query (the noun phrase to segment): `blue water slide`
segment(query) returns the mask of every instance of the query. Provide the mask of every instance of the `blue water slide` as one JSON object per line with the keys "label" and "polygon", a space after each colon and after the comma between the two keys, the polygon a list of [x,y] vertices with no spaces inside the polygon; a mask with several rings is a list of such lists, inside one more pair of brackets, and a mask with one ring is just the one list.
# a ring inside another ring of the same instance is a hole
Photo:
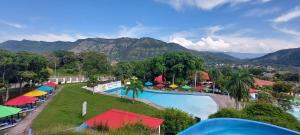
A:
{"label": "blue water slide", "polygon": [[200,122],[185,130],[179,133],[178,135],[300,135],[300,133],[295,131],[290,130],[285,128],[265,123],[249,120],[240,119],[234,118],[213,118],[215,119],[210,119]]}

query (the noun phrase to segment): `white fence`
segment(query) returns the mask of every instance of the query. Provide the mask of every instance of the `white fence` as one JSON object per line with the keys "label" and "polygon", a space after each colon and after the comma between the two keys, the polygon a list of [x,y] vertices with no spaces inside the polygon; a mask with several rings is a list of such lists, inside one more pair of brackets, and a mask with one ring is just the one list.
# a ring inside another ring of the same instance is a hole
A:
{"label": "white fence", "polygon": [[108,90],[117,88],[121,87],[121,81],[114,81],[116,82],[112,82],[104,84],[98,84],[98,85],[94,87],[94,89],[86,86],[82,87],[84,88],[91,91],[98,92],[102,92]]}
{"label": "white fence", "polygon": [[49,80],[50,81],[58,83],[60,82],[61,84],[72,83],[86,82],[87,80],[87,78],[86,78],[82,76],[83,77],[50,77]]}

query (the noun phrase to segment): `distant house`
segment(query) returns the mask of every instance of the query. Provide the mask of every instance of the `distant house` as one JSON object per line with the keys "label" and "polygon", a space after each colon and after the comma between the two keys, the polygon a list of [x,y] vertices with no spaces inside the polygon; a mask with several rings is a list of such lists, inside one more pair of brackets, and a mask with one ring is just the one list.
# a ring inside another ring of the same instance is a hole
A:
{"label": "distant house", "polygon": [[254,86],[257,87],[271,86],[273,86],[274,82],[266,80],[263,80],[255,78],[255,82]]}
{"label": "distant house", "polygon": [[204,71],[201,71],[200,74],[201,84],[204,85],[211,84],[212,83],[210,77],[208,73]]}
{"label": "distant house", "polygon": [[250,88],[249,91],[250,96],[252,99],[256,99],[257,98],[257,94],[259,90],[252,88]]}

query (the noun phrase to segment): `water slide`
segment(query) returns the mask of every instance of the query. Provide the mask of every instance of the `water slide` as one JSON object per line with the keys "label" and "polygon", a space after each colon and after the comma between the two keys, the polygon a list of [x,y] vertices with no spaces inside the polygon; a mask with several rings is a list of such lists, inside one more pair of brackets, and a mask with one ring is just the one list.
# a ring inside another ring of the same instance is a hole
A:
{"label": "water slide", "polygon": [[254,121],[241,119],[233,118],[217,118],[213,119],[210,119],[200,122],[185,130],[179,133],[178,135],[300,135],[300,133],[295,131],[290,130],[285,128],[269,124],[261,122]]}

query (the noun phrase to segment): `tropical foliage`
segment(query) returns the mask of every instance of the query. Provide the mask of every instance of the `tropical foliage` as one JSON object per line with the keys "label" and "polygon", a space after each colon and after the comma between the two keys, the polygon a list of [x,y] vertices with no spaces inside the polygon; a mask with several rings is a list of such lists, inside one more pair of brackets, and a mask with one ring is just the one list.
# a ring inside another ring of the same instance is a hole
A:
{"label": "tropical foliage", "polygon": [[300,131],[300,124],[294,116],[286,112],[281,108],[267,103],[256,102],[246,106],[243,110],[229,109],[223,109],[214,114],[209,117],[212,118],[216,118],[223,117],[238,118],[247,119],[264,122],[269,123],[283,127],[285,127],[293,130]]}
{"label": "tropical foliage", "polygon": [[172,108],[169,108],[165,110],[158,116],[165,120],[164,125],[163,123],[162,128],[166,135],[167,134],[174,135],[183,130],[191,126],[196,123],[196,119],[195,119],[188,114],[180,110]]}
{"label": "tropical foliage", "polygon": [[138,98],[139,93],[142,92],[143,92],[143,84],[139,79],[138,81],[135,77],[134,79],[131,79],[130,84],[126,85],[125,86],[125,94],[128,95],[131,91],[133,102],[137,96]]}
{"label": "tropical foliage", "polygon": [[125,62],[121,62],[115,65],[114,68],[114,74],[118,79],[122,79],[122,80],[130,78],[132,75],[136,76],[144,81],[152,80],[157,76],[163,74],[166,78],[167,80],[171,80],[175,82],[177,84],[183,84],[185,79],[186,80],[193,74],[197,71],[203,69],[203,63],[202,59],[193,55],[189,53],[177,52],[171,52],[173,53],[168,53],[151,58],[141,61]]}
{"label": "tropical foliage", "polygon": [[229,92],[230,97],[234,98],[236,103],[236,107],[238,110],[241,106],[241,102],[248,101],[249,97],[250,97],[249,94],[248,90],[253,86],[254,81],[252,77],[250,76],[248,71],[243,69],[241,70],[237,70],[233,72],[232,73],[228,81],[227,83],[226,81],[226,88]]}
{"label": "tropical foliage", "polygon": [[[47,63],[48,63],[47,59],[43,56],[42,55],[24,52],[14,53],[2,50],[0,50],[0,67],[1,75],[0,82],[5,84],[18,83],[22,86],[23,83],[25,82],[29,84],[41,83],[48,79],[49,75],[47,68]],[[21,86],[20,89],[20,93],[22,93],[22,88]]]}

